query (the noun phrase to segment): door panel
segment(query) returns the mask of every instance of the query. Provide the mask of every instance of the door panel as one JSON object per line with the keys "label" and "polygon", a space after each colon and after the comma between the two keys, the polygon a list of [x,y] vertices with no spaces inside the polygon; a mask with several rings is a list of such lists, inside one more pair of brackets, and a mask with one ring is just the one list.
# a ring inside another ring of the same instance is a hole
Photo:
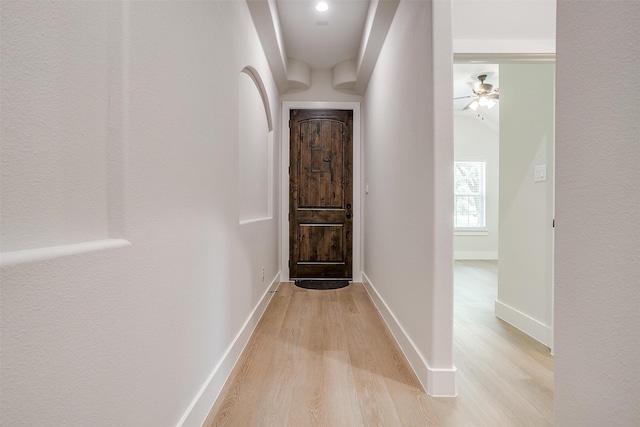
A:
{"label": "door panel", "polygon": [[353,112],[349,110],[291,110],[290,127],[290,278],[351,278],[352,274],[352,144],[352,132]]}

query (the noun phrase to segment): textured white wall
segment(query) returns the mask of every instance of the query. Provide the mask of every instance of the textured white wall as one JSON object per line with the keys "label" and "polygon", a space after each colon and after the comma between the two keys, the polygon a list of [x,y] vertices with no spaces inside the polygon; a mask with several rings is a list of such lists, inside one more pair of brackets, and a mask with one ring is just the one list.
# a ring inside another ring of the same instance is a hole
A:
{"label": "textured white wall", "polygon": [[[500,138],[499,263],[497,307],[507,311],[496,314],[551,347],[552,303],[553,188],[555,64],[500,64]],[[547,177],[545,182],[534,182],[534,170],[536,166],[546,164]],[[530,320],[544,332],[542,336],[527,324]]]}
{"label": "textured white wall", "polygon": [[640,68],[640,3],[634,0],[612,2],[604,0],[587,2],[560,0],[558,6],[557,69],[557,137],[555,313],[555,424],[559,426],[639,426],[640,421],[640,258],[638,249],[640,200],[637,189],[640,178],[640,129],[638,123],[640,85],[638,75]]}
{"label": "textured white wall", "polygon": [[[433,368],[451,369],[451,305],[451,283],[446,280],[452,254],[448,253],[448,264],[441,265],[443,281],[438,277],[435,266],[436,248],[441,242],[434,243],[436,222],[444,216],[448,237],[442,244],[445,253],[451,250],[451,197],[453,162],[452,134],[446,135],[438,141],[451,149],[442,159],[435,160],[436,143],[434,136],[434,65],[432,55],[432,11],[430,2],[401,2],[380,55],[365,95],[364,134],[364,181],[370,192],[364,196],[364,272],[425,361]],[[440,211],[436,209],[436,184],[446,191]],[[444,182],[440,182],[441,176],[435,164],[438,160],[446,169]],[[451,64],[448,60],[445,79],[452,77]],[[450,105],[451,94],[447,91],[443,105]]]}
{"label": "textured white wall", "polygon": [[[32,2],[7,2],[6,8],[21,16],[30,16],[29,20],[19,21],[6,14],[2,23],[2,131],[0,229],[3,252],[76,243],[107,238],[109,234],[107,199],[107,153],[110,123],[109,108],[109,4],[104,2],[92,2],[80,10],[72,4],[43,4]],[[91,37],[85,37],[86,22],[92,22]],[[81,27],[76,31],[69,31],[74,26]]]}
{"label": "textured white wall", "polygon": [[[87,177],[97,183],[104,181],[105,154],[68,143],[69,139],[101,142],[106,135],[120,137],[124,151],[119,167],[124,189],[125,238],[133,243],[128,247],[74,255],[2,267],[1,281],[2,387],[2,425],[85,425],[175,426],[231,344],[277,272],[278,225],[276,220],[238,225],[238,78],[245,65],[257,69],[266,86],[275,123],[279,121],[279,99],[249,14],[244,2],[59,2],[45,5],[2,1],[2,144],[12,150],[20,138],[25,155],[3,157],[3,168],[20,174],[34,169],[30,157],[44,141],[42,118],[66,121],[51,128],[57,136],[50,140],[50,150],[67,149],[68,154],[37,159],[51,170],[77,170],[79,162],[97,163]],[[75,203],[86,195],[82,187],[77,192],[67,189],[49,195],[66,208],[60,220],[81,225],[90,211],[76,212]],[[3,208],[12,213],[16,197],[31,197],[27,185],[3,176]],[[125,116],[122,135],[114,130],[105,131],[110,102],[119,103]],[[38,114],[9,122],[4,114],[26,98],[32,100]],[[121,84],[105,89],[107,70],[121,76]],[[119,60],[104,64],[108,48],[120,53]],[[103,219],[89,229],[104,236]],[[93,209],[107,211],[103,199],[95,206],[88,200]],[[65,76],[69,73],[78,78],[74,87]],[[54,175],[38,178],[44,180],[61,181]],[[49,244],[31,239],[30,244]]]}
{"label": "textured white wall", "polygon": [[486,161],[486,226],[488,235],[454,235],[454,249],[456,258],[465,259],[497,259],[498,245],[498,211],[499,189],[499,135],[498,131],[486,125],[473,115],[467,114],[456,114],[454,118],[454,129],[455,161],[469,161],[482,160]]}

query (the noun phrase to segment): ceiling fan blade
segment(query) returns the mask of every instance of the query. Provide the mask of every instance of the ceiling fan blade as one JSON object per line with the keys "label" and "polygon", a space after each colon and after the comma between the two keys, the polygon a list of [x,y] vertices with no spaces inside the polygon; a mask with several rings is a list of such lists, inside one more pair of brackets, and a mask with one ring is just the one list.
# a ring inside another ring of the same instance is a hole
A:
{"label": "ceiling fan blade", "polygon": [[472,100],[462,109],[463,111],[466,110],[470,109],[470,105],[475,101],[476,101],[476,100],[475,96],[473,100]]}
{"label": "ceiling fan blade", "polygon": [[475,95],[471,95],[467,96],[457,97],[453,98],[453,100],[463,99],[475,97]]}

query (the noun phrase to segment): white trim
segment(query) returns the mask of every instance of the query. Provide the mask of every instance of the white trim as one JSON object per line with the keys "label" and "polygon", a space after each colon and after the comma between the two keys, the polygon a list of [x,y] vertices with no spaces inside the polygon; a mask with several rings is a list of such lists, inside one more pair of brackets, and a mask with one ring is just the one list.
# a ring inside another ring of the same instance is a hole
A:
{"label": "white trim", "polygon": [[19,264],[48,260],[66,256],[75,255],[109,249],[122,248],[132,245],[130,241],[123,239],[105,239],[72,244],[23,250],[1,253],[0,256],[0,267],[4,267]]}
{"label": "white trim", "polygon": [[498,251],[454,251],[454,260],[498,260]]}
{"label": "white trim", "polygon": [[496,299],[495,304],[495,314],[496,316],[548,347],[552,348],[552,328],[535,319]]}
{"label": "white trim", "polygon": [[419,380],[428,395],[439,397],[453,397],[457,396],[456,380],[456,370],[455,366],[449,369],[437,369],[430,367],[426,359],[417,348],[414,342],[404,329],[384,300],[377,291],[366,274],[362,271],[363,284],[368,293],[386,324]]}
{"label": "white trim", "polygon": [[480,229],[476,230],[471,230],[457,229],[459,230],[454,229],[454,236],[485,236],[489,234],[488,230],[485,229],[481,230]]}
{"label": "white trim", "polygon": [[353,223],[352,280],[359,283],[362,279],[361,274],[361,192],[361,115],[359,102],[316,102],[294,101],[283,101],[282,116],[281,175],[281,239],[280,244],[282,281],[289,281],[289,270],[288,266],[289,254],[289,225],[288,221],[289,207],[289,138],[289,121],[291,109],[340,109],[353,111]]}
{"label": "white trim", "polygon": [[534,63],[554,63],[556,60],[556,53],[488,53],[485,49],[480,53],[453,53],[453,64],[466,63],[493,64],[511,64]]}
{"label": "white trim", "polygon": [[528,54],[539,54],[550,55],[555,53],[556,49],[556,41],[553,39],[453,39],[453,50],[454,54],[483,54],[488,52],[495,55],[514,55],[513,52],[525,52]]}
{"label": "white trim", "polygon": [[450,369],[439,369],[428,367],[428,377],[427,382],[428,386],[426,390],[427,394],[433,397],[457,397],[458,393],[457,391],[456,378],[457,368],[454,367]]}
{"label": "white trim", "polygon": [[270,300],[274,290],[276,290],[280,283],[280,272],[278,272],[275,277],[246,321],[201,388],[198,392],[177,424],[176,427],[200,427],[204,423],[229,376],[248,342],[258,322],[264,313]]}
{"label": "white trim", "polygon": [[454,206],[453,178],[452,167],[455,160],[454,151],[454,128],[453,109],[451,89],[453,85],[452,42],[452,9],[450,1],[431,1],[431,30],[432,72],[433,110],[432,114],[433,126],[432,134],[433,194],[434,207],[432,211],[433,221],[430,227],[432,234],[432,271],[429,277],[422,277],[423,285],[431,288],[431,299],[423,302],[430,306],[430,315],[423,316],[425,321],[430,328],[429,356],[434,365],[429,371],[427,394],[438,396],[453,396],[457,395],[456,386],[456,369],[453,363],[454,319],[454,286],[452,261],[454,249],[453,225],[452,210]]}

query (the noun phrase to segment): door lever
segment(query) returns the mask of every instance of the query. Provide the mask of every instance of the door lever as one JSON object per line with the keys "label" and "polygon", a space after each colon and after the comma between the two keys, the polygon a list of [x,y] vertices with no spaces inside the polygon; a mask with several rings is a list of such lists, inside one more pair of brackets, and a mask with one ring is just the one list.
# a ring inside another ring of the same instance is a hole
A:
{"label": "door lever", "polygon": [[324,157],[323,162],[331,162],[331,158],[325,158]]}

